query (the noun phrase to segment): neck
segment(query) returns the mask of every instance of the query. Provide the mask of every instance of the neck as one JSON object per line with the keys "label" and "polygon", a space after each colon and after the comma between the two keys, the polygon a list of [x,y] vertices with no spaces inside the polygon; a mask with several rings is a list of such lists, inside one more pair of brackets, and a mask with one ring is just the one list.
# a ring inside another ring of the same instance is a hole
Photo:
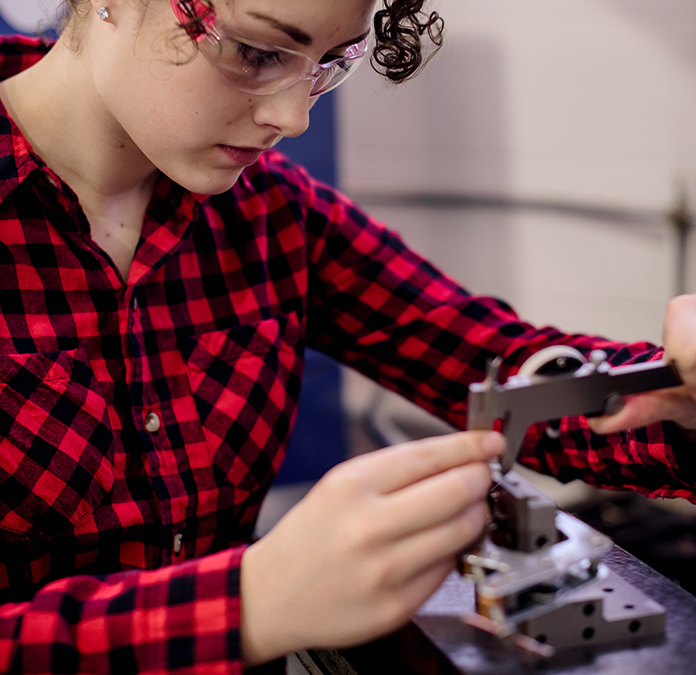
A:
{"label": "neck", "polygon": [[100,212],[121,197],[131,198],[135,195],[151,194],[157,174],[156,168],[142,153],[104,106],[86,64],[88,59],[78,57],[61,39],[46,56],[34,66],[0,84],[0,95],[11,116],[36,152],[78,195],[86,208],[93,212]]}

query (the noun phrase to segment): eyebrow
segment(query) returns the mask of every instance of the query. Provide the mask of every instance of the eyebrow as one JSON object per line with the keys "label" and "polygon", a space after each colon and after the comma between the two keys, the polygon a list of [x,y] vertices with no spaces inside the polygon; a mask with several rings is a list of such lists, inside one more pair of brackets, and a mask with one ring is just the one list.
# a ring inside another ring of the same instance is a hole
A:
{"label": "eyebrow", "polygon": [[[272,17],[256,12],[250,12],[250,16],[257,18],[266,22],[275,28],[285,33],[296,42],[304,46],[311,46],[314,42],[312,37],[298,27],[279,21]],[[334,49],[349,46],[357,43],[369,36],[370,30],[357,37],[335,46]]]}
{"label": "eyebrow", "polygon": [[275,18],[256,12],[250,12],[250,15],[266,22],[275,28],[284,32],[296,42],[305,46],[311,46],[313,43],[313,38],[302,30],[296,27],[277,20]]}

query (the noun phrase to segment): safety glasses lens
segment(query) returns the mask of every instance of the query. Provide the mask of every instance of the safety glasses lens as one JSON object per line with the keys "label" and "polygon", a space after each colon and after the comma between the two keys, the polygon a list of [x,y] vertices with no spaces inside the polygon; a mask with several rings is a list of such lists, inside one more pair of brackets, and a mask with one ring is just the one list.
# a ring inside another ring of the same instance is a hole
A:
{"label": "safety glasses lens", "polygon": [[[325,64],[318,64],[301,53],[257,41],[225,25],[220,25],[209,5],[201,0],[170,0],[177,18],[186,28],[204,56],[225,79],[240,90],[256,94],[273,94],[301,81],[312,80],[310,95],[315,96],[328,92],[346,79],[364,57],[367,51],[367,40],[362,41],[347,48],[344,56]],[[193,20],[197,18],[202,21],[198,24]]]}

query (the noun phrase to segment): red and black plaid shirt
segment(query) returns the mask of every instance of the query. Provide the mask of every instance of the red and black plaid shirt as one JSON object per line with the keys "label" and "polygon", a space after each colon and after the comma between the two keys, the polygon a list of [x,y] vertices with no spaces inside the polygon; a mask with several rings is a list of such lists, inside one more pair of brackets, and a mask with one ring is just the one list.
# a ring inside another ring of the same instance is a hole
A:
{"label": "red and black plaid shirt", "polygon": [[[487,360],[503,354],[506,377],[535,350],[561,341],[582,351],[603,347],[615,363],[657,356],[648,344],[624,345],[528,326],[501,301],[468,295],[338,193],[312,179],[277,152],[267,152],[227,194],[208,198],[192,195],[163,177],[156,187],[127,282],[90,237],[89,226],[73,192],[33,152],[3,109],[0,125],[0,672],[34,673],[240,673],[238,572],[244,545],[250,539],[260,503],[281,462],[293,424],[306,346],[320,349],[404,395],[458,427],[464,427],[467,385],[480,380]],[[601,485],[630,485],[654,495],[691,497],[694,481],[681,482],[677,461],[660,425],[608,445],[577,422],[566,422],[561,440],[529,444],[527,463],[567,480],[581,476]],[[37,61],[45,51],[33,40],[0,41],[0,78],[6,78]]]}

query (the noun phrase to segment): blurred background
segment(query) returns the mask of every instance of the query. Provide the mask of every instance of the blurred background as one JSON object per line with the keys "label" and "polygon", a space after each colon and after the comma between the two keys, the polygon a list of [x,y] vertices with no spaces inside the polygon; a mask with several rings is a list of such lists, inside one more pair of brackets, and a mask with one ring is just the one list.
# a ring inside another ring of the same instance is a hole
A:
{"label": "blurred background", "polygon": [[[314,109],[309,133],[281,144],[281,148],[323,180],[337,185],[366,209],[403,235],[408,243],[476,293],[498,295],[512,304],[526,321],[625,340],[660,340],[661,319],[668,300],[679,293],[696,291],[696,238],[691,233],[696,207],[696,2],[685,0],[438,0],[433,6],[446,20],[445,45],[418,79],[396,87],[386,84],[365,65],[342,87],[321,99]],[[258,524],[261,533],[334,462],[391,441],[446,431],[442,424],[315,353],[309,359],[297,430],[285,467]],[[619,544],[694,591],[688,572],[696,560],[696,523],[693,509],[683,502],[648,502],[635,497],[593,491],[583,485],[560,486],[544,479],[540,485],[554,499],[612,535]],[[33,33],[38,21],[55,13],[57,0],[0,0],[0,30]]]}

